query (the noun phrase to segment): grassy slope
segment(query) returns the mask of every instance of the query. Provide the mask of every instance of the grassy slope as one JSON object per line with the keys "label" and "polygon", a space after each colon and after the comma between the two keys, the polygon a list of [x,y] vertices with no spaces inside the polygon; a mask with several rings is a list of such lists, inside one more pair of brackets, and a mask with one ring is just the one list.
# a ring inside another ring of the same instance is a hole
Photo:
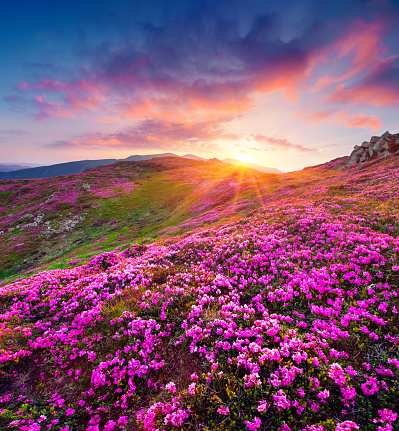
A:
{"label": "grassy slope", "polygon": [[[92,258],[89,264],[62,271],[45,272],[2,288],[0,303],[2,316],[1,345],[0,429],[6,429],[11,420],[25,420],[71,431],[107,429],[183,429],[198,430],[257,429],[257,419],[263,423],[261,429],[305,430],[312,424],[319,431],[357,429],[349,423],[339,428],[338,422],[355,421],[363,429],[376,430],[391,421],[379,422],[383,407],[398,413],[399,379],[398,268],[399,158],[380,159],[350,170],[342,170],[343,160],[277,177],[256,175],[247,169],[191,164],[179,166],[173,159],[144,164],[118,165],[120,177],[139,185],[128,193],[101,199],[97,209],[82,203],[60,211],[90,211],[84,221],[65,237],[50,238],[66,261],[99,252],[100,248],[138,239],[146,244],[132,246],[122,255],[107,254]],[[108,190],[111,173],[102,169],[84,174],[84,181]],[[13,212],[34,210],[20,192]],[[278,387],[271,383],[272,374],[278,380],[295,366],[299,371]],[[52,183],[45,183],[35,205],[53,193]],[[68,241],[78,241],[82,235],[90,236],[72,250],[63,249]],[[69,178],[59,180],[58,186],[83,187]],[[121,368],[127,365],[134,378],[135,391]],[[176,394],[165,385],[172,380],[177,386]],[[263,355],[277,355],[280,359],[261,359]],[[13,428],[22,430],[26,423],[17,423]],[[285,408],[284,396],[293,404]],[[90,203],[89,193],[79,191]],[[139,373],[135,360],[144,367]],[[355,405],[350,391],[356,390]],[[148,237],[157,234],[157,243]],[[242,345],[231,346],[239,338]],[[29,187],[29,181],[18,187]]]}
{"label": "grassy slope", "polygon": [[[65,264],[66,259],[74,260],[88,257],[101,250],[108,250],[134,242],[152,239],[188,219],[195,218],[217,206],[231,207],[231,213],[236,215],[241,212],[234,211],[236,199],[247,199],[242,209],[247,209],[248,205],[260,205],[256,201],[256,189],[258,183],[266,184],[275,182],[275,175],[261,174],[253,170],[216,162],[201,162],[185,159],[166,158],[139,162],[121,162],[107,166],[88,170],[80,174],[47,179],[4,181],[0,182],[0,197],[2,208],[0,215],[0,230],[2,238],[0,245],[0,257],[2,261],[0,277],[11,277],[49,262]],[[191,228],[196,225],[193,220]]]}

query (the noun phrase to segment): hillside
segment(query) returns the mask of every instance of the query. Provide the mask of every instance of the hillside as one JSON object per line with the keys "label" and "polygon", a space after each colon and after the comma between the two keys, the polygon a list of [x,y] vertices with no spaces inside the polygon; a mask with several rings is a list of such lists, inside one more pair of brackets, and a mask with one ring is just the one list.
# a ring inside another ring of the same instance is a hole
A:
{"label": "hillside", "polygon": [[[173,157],[189,159],[199,161],[206,161],[207,159],[191,154],[186,154],[182,157],[172,153],[162,153],[160,154],[136,155],[132,155],[124,159],[109,159],[87,160],[82,160],[57,164],[46,166],[28,167],[24,167],[16,165],[0,165],[0,180],[22,179],[41,178],[49,178],[66,175],[77,174],[89,169],[112,164],[122,161],[143,161],[158,158]],[[223,162],[246,167],[267,173],[282,173],[277,169],[264,167],[254,163],[244,162],[234,159],[225,159]]]}
{"label": "hillside", "polygon": [[265,167],[255,163],[249,162],[244,162],[240,160],[228,158],[224,159],[223,158],[223,162],[241,166],[243,166],[258,170],[262,172],[269,173],[279,174],[283,172],[275,168],[269,167]]}
{"label": "hillside", "polygon": [[0,214],[0,257],[2,261],[0,277],[10,276],[56,260],[64,263],[66,259],[72,260],[97,253],[101,250],[112,250],[118,246],[126,246],[132,242],[145,239],[150,242],[159,235],[172,235],[216,220],[244,214],[248,209],[258,207],[257,196],[259,184],[275,183],[275,176],[223,163],[215,159],[205,162],[182,158],[155,158],[151,160],[136,162],[122,162],[87,170],[80,174],[45,179],[0,181],[0,202],[3,210]]}
{"label": "hillside", "polygon": [[[346,168],[348,157],[288,174],[272,175],[214,160],[203,162],[175,157],[141,162],[123,162],[56,179],[1,182],[2,204],[8,214],[2,220],[4,254],[12,253],[5,276],[21,275],[24,266],[53,261],[58,267],[4,282],[0,288],[1,348],[0,429],[77,431],[156,430],[292,430],[321,431],[366,430],[385,431],[397,429],[399,385],[399,195],[399,154],[393,154]],[[121,245],[123,249],[98,254],[101,248]],[[31,260],[35,247],[46,256]]]}

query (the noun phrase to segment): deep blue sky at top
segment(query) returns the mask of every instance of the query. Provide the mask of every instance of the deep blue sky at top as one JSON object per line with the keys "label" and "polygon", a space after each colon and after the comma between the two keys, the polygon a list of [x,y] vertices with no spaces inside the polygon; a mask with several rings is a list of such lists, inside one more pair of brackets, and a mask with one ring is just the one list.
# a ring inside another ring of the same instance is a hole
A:
{"label": "deep blue sky at top", "polygon": [[397,56],[399,41],[399,8],[397,2],[387,1],[159,1],[17,1],[0,0],[0,138],[1,162],[23,162],[52,163],[84,158],[123,157],[130,154],[172,151],[181,154],[189,152],[208,157],[244,157],[287,170],[325,161],[348,153],[351,147],[375,133],[398,129],[399,63]]}

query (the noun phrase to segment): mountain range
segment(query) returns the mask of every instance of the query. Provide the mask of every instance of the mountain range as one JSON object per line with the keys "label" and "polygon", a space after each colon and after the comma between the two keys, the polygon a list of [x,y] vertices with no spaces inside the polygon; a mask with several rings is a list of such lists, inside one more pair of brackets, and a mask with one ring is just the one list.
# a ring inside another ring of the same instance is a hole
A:
{"label": "mountain range", "polygon": [[[187,154],[182,157],[172,153],[162,153],[160,154],[138,155],[132,155],[124,159],[109,159],[87,160],[74,161],[46,166],[30,167],[23,167],[22,165],[0,165],[0,180],[15,179],[44,178],[49,178],[53,177],[80,173],[88,169],[111,164],[123,161],[138,161],[149,160],[154,158],[173,157],[183,158],[200,161],[206,161],[207,159],[191,154]],[[265,167],[252,163],[247,163],[234,159],[224,159],[223,162],[237,165],[250,167],[266,173],[282,173],[278,169]],[[11,169],[6,167],[11,166]],[[18,169],[13,169],[18,166]]]}

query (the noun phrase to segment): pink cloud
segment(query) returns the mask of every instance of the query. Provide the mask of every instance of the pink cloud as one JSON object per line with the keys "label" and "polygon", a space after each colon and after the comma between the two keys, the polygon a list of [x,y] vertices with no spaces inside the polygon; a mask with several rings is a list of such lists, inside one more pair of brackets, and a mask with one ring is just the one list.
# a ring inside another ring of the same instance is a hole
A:
{"label": "pink cloud", "polygon": [[[68,141],[63,141],[48,145],[50,147],[56,147],[99,148],[105,147],[132,148],[143,150],[148,149],[182,149],[191,150],[194,148],[201,148],[208,147],[218,141],[232,141],[241,139],[238,135],[226,132],[225,131],[220,121],[207,121],[179,123],[164,120],[152,119],[141,121],[136,125],[118,132],[108,134],[104,133],[87,134]],[[231,121],[232,118],[224,118],[225,122]]]}
{"label": "pink cloud", "polygon": [[331,109],[327,110],[315,111],[306,110],[302,110],[295,113],[297,117],[301,118],[309,122],[320,122],[326,120],[330,120],[342,126],[353,128],[368,128],[371,132],[381,129],[382,125],[382,121],[378,118],[374,116],[367,116],[363,114],[356,114],[354,115],[347,111],[342,111]]}
{"label": "pink cloud", "polygon": [[391,85],[387,82],[377,82],[379,83],[362,84],[354,88],[350,88],[344,85],[339,86],[329,95],[328,100],[331,103],[356,104],[360,104],[376,106],[394,106],[399,104],[399,86]]}
{"label": "pink cloud", "polygon": [[349,61],[347,72],[339,74],[337,76],[329,74],[321,77],[314,86],[315,90],[319,91],[331,85],[343,82],[363,72],[372,69],[373,65],[382,60],[387,49],[383,44],[384,31],[386,27],[382,21],[366,22],[360,20],[356,20],[349,31],[331,46],[325,49],[323,55],[325,60],[331,62],[332,58],[342,69],[342,63],[337,63],[341,60],[348,59]]}
{"label": "pink cloud", "polygon": [[255,141],[262,144],[267,144],[266,149],[276,149],[293,150],[306,153],[311,152],[315,152],[316,150],[296,144],[291,143],[286,139],[280,138],[270,137],[260,134],[252,135],[251,134],[251,138]]}

